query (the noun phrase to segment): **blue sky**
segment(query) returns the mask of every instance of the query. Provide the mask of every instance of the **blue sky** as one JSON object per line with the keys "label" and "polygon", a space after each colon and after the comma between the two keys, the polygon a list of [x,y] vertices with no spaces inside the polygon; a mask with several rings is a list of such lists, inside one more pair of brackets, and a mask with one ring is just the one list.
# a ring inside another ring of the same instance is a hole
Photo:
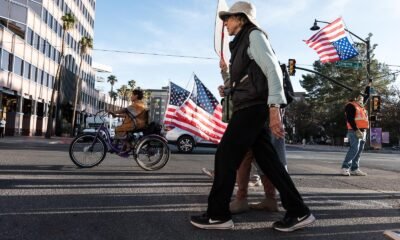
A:
{"label": "blue sky", "polygon": [[[215,95],[218,84],[222,84],[219,71],[218,58],[214,51],[214,29],[216,10],[218,0],[176,0],[116,1],[98,0],[96,5],[94,49],[112,49],[137,52],[150,52],[155,53],[207,57],[215,59],[199,59],[168,57],[94,51],[92,59],[96,62],[112,66],[114,75],[118,78],[117,88],[132,79],[137,80],[137,85],[143,88],[160,88],[167,85],[169,80],[191,90],[194,72]],[[326,21],[333,21],[338,17],[342,16],[348,29],[365,39],[372,32],[371,42],[378,45],[375,51],[376,57],[379,61],[398,66],[391,69],[400,71],[400,30],[400,1],[396,0],[330,0],[252,0],[257,10],[257,18],[259,23],[268,34],[272,45],[280,61],[285,63],[290,58],[295,58],[298,64],[310,65],[319,58],[316,53],[305,44],[302,40],[309,38],[314,32],[309,30],[315,18]],[[304,91],[298,82],[304,72],[298,70],[292,81],[296,91]],[[105,91],[109,91],[110,87],[107,83],[104,87]],[[227,0],[228,6],[232,5],[235,1]],[[396,85],[400,86],[400,77],[397,77]]]}

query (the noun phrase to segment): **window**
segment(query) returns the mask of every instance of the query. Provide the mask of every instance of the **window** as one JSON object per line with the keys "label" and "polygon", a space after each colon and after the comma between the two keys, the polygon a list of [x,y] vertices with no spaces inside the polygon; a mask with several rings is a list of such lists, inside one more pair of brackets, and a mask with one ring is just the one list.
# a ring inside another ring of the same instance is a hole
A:
{"label": "window", "polygon": [[14,0],[12,1],[18,2],[22,4],[27,5],[27,0]]}
{"label": "window", "polygon": [[37,82],[43,85],[43,77],[42,79],[43,75],[43,71],[42,70],[38,68],[37,71]]}
{"label": "window", "polygon": [[39,48],[40,52],[43,52],[41,53],[45,54],[46,44],[45,40],[43,38],[39,38],[39,42],[40,40],[39,44]]}
{"label": "window", "polygon": [[33,38],[33,45],[38,51],[39,49],[39,38],[40,38],[38,34],[34,33]]}
{"label": "window", "polygon": [[43,71],[43,83],[41,83],[45,86],[48,86],[48,76],[47,72]]}
{"label": "window", "polygon": [[61,53],[57,50],[54,52],[56,53],[55,58],[56,62],[59,63],[61,58]]}
{"label": "window", "polygon": [[28,4],[30,9],[32,9],[34,13],[35,13],[39,16],[41,16],[42,9],[42,5],[31,0],[29,0]]}
{"label": "window", "polygon": [[24,64],[24,78],[29,79],[31,79],[31,64],[25,61]]}
{"label": "window", "polygon": [[[26,22],[27,18],[27,7],[11,2],[10,8],[11,6],[11,8],[9,12],[10,14],[9,18],[15,21],[23,23]],[[41,15],[39,14],[38,14],[39,16]]]}
{"label": "window", "polygon": [[32,29],[28,28],[26,39],[27,43],[32,46],[33,42],[33,33]]}
{"label": "window", "polygon": [[51,59],[54,61],[55,61],[55,48],[53,46],[49,45],[50,56],[48,57]]}
{"label": "window", "polygon": [[57,21],[55,19],[53,26],[53,30],[57,35],[58,31],[58,26],[59,26]]}
{"label": "window", "polygon": [[48,19],[48,11],[44,8],[43,7],[42,18],[43,22],[47,23]]}
{"label": "window", "polygon": [[52,47],[48,41],[46,41],[46,56],[51,59],[51,57]]}
{"label": "window", "polygon": [[48,17],[48,22],[47,23],[50,29],[52,28],[53,22],[53,17],[49,12]]}
{"label": "window", "polygon": [[13,72],[18,75],[23,76],[23,60],[20,58],[15,56],[14,59],[14,67]]}
{"label": "window", "polygon": [[13,55],[8,52],[7,51],[3,49],[2,51],[1,68],[2,69],[8,71],[12,71],[12,63]]}
{"label": "window", "polygon": [[31,77],[30,79],[36,82],[37,82],[37,68],[33,65],[31,65]]}
{"label": "window", "polygon": [[55,33],[57,33],[58,24],[55,18],[53,18],[53,24],[52,28]]}
{"label": "window", "polygon": [[54,84],[54,76],[50,75],[49,76],[49,83],[48,87],[51,88],[53,88]]}
{"label": "window", "polygon": [[60,24],[58,24],[58,32],[57,32],[59,37],[61,38],[62,36],[62,25]]}

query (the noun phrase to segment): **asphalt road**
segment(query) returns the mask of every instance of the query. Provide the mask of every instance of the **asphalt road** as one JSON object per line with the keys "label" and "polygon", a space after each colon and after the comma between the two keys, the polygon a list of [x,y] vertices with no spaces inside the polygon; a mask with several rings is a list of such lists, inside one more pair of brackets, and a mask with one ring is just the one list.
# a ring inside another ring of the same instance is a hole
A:
{"label": "asphalt road", "polygon": [[[207,198],[212,182],[199,171],[203,166],[212,168],[215,149],[199,149],[193,154],[186,155],[174,153],[166,167],[156,172],[146,172],[140,169],[132,159],[123,159],[110,154],[101,165],[92,169],[77,169],[70,160],[67,153],[68,145],[58,142],[0,141],[0,239],[153,239],[330,239],[384,239],[382,232],[387,229],[400,228],[400,154],[388,154],[364,153],[361,165],[363,170],[370,174],[366,177],[342,177],[338,173],[345,151],[324,151],[301,149],[289,147],[288,152],[289,171],[297,186],[318,220],[312,227],[292,233],[282,233],[271,230],[271,223],[281,218],[284,212],[270,213],[253,211],[243,214],[234,216],[235,228],[231,230],[219,231],[199,230],[192,227],[189,222],[190,215],[199,214],[206,209]],[[253,203],[263,198],[262,187],[252,187],[249,199]]]}

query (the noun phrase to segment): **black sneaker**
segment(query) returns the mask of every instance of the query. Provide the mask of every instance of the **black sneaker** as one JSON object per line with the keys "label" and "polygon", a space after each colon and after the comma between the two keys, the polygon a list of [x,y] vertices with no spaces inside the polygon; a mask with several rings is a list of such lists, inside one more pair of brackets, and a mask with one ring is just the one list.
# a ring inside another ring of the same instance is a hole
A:
{"label": "black sneaker", "polygon": [[305,227],[310,225],[316,220],[314,216],[310,213],[302,217],[291,217],[285,216],[284,219],[273,223],[273,229],[284,232],[291,232]]}
{"label": "black sneaker", "polygon": [[204,215],[196,216],[192,216],[191,219],[191,224],[198,228],[205,229],[232,229],[234,226],[232,219],[224,220],[213,219],[207,216],[209,215],[205,214],[202,214]]}

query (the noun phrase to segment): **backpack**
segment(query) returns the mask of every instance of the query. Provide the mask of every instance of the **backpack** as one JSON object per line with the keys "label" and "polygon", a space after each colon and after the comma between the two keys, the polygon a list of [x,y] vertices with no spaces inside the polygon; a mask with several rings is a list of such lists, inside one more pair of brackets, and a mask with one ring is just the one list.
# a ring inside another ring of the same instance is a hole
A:
{"label": "backpack", "polygon": [[283,88],[287,103],[285,104],[281,104],[281,108],[284,108],[292,102],[293,102],[295,95],[294,97],[294,92],[293,88],[288,71],[287,66],[284,64],[280,64],[283,76]]}

